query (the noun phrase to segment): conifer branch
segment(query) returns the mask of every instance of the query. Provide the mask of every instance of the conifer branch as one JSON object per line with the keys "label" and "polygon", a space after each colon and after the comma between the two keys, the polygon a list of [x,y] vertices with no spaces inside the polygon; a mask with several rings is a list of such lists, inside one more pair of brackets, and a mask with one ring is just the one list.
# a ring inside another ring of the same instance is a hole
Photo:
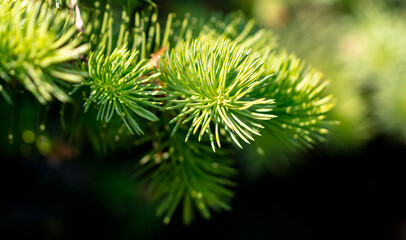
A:
{"label": "conifer branch", "polygon": [[316,142],[323,141],[325,136],[331,127],[338,123],[327,119],[327,113],[334,107],[334,99],[332,95],[325,93],[325,89],[328,84],[328,80],[319,72],[312,68],[308,67],[299,59],[292,55],[288,55],[282,51],[282,53],[273,55],[268,61],[267,74],[274,74],[273,82],[257,92],[258,96],[262,96],[275,99],[275,103],[274,114],[278,116],[274,121],[269,121],[264,124],[269,133],[279,141],[283,142],[292,147],[303,147],[311,148]]}
{"label": "conifer branch", "polygon": [[61,11],[57,11],[46,4],[38,1],[22,1],[0,0],[0,51],[1,55],[0,64],[0,74],[1,78],[9,82],[13,79],[17,80],[43,104],[55,97],[61,101],[66,102],[69,98],[65,91],[60,86],[65,84],[59,80],[62,80],[68,83],[77,83],[82,81],[85,75],[83,72],[73,69],[67,62],[74,60],[87,51],[89,47],[87,44],[81,44],[79,40],[75,38],[75,28],[68,20],[68,13]]}
{"label": "conifer branch", "polygon": [[214,142],[221,148],[220,131],[226,131],[236,145],[242,148],[239,139],[247,143],[254,140],[252,135],[260,135],[258,128],[262,128],[260,122],[268,120],[276,116],[269,113],[272,109],[273,100],[264,97],[252,98],[249,94],[255,89],[261,87],[271,76],[261,76],[264,70],[259,59],[252,58],[246,50],[228,40],[220,41],[215,40],[202,42],[197,40],[188,43],[184,43],[179,48],[173,49],[166,59],[160,62],[162,73],[161,77],[165,90],[170,98],[165,110],[172,110],[179,109],[178,114],[169,123],[176,123],[172,132],[172,136],[181,124],[191,123],[185,139],[186,142],[190,135],[198,132],[199,142],[205,134],[209,135],[214,150]]}
{"label": "conifer branch", "polygon": [[135,118],[134,114],[151,121],[157,121],[158,119],[153,113],[144,107],[150,107],[159,108],[160,101],[153,97],[164,93],[160,90],[160,86],[155,85],[153,80],[158,77],[161,73],[153,73],[153,63],[149,62],[145,59],[138,60],[139,51],[129,51],[125,48],[117,48],[108,56],[104,56],[104,50],[101,49],[97,52],[92,52],[89,57],[88,66],[89,77],[82,84],[90,86],[91,92],[89,97],[84,105],[86,112],[93,103],[96,103],[98,110],[97,120],[101,120],[108,123],[115,113],[120,116],[131,133],[143,134],[143,132]]}
{"label": "conifer branch", "polygon": [[[316,142],[321,140],[335,122],[327,120],[326,115],[334,105],[333,97],[324,92],[328,81],[316,70],[305,65],[302,61],[280,49],[273,33],[257,25],[254,20],[245,19],[241,13],[224,16],[216,15],[198,19],[187,15],[183,18],[175,18],[174,14],[168,15],[165,25],[161,27],[158,18],[156,5],[152,3],[145,9],[134,14],[134,18],[124,10],[118,23],[108,4],[104,10],[97,9],[94,14],[84,13],[85,26],[81,22],[82,18],[76,0],[71,0],[71,9],[76,11],[76,27],[69,15],[69,10],[55,9],[40,1],[22,1],[0,0],[0,93],[7,102],[11,102],[10,92],[17,81],[33,94],[44,105],[54,97],[64,102],[70,100],[62,87],[75,83],[78,88],[83,86],[84,112],[95,109],[97,120],[114,125],[105,136],[98,126],[88,130],[90,141],[95,142],[102,137],[122,134],[126,126],[131,133],[144,134],[143,122],[153,125],[142,140],[152,143],[152,148],[139,163],[136,174],[148,183],[151,193],[159,203],[157,212],[168,224],[179,204],[183,203],[183,220],[187,225],[192,221],[195,207],[204,218],[210,218],[210,210],[230,210],[229,202],[233,194],[229,188],[235,184],[229,179],[237,172],[232,167],[233,161],[222,155],[223,149],[214,153],[224,140],[242,148],[242,142],[250,143],[265,130],[278,140],[294,147],[310,147]],[[83,63],[80,69],[73,69],[72,62],[91,48],[90,53],[82,57]],[[77,28],[81,31],[82,38],[77,38]],[[173,124],[171,132],[168,123]],[[134,136],[126,132],[129,138]]]}
{"label": "conifer branch", "polygon": [[231,210],[229,203],[234,193],[229,189],[236,184],[228,179],[236,174],[236,170],[232,167],[233,161],[220,152],[214,154],[210,148],[205,144],[194,141],[189,141],[188,145],[184,145],[183,136],[177,133],[172,137],[158,146],[158,148],[145,155],[140,161],[137,167],[137,175],[149,184],[149,191],[152,195],[154,200],[158,202],[157,215],[162,216],[165,224],[169,223],[178,206],[182,204],[182,213],[184,224],[190,224],[194,218],[194,208],[205,218],[211,218],[210,210]]}

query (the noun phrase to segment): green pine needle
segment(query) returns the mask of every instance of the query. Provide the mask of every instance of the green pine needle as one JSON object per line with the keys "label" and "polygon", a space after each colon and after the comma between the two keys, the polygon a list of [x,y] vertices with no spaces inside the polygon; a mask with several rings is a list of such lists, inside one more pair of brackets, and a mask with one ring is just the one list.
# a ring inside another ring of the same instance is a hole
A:
{"label": "green pine needle", "polygon": [[0,77],[6,81],[13,79],[17,80],[44,105],[54,97],[64,102],[69,100],[68,96],[58,83],[58,79],[71,83],[77,83],[83,80],[84,73],[76,70],[72,70],[68,62],[77,58],[88,50],[89,46],[86,44],[81,45],[80,40],[75,38],[76,28],[69,19],[68,12],[54,9],[39,1],[22,1],[0,0]]}
{"label": "green pine needle", "polygon": [[[186,224],[191,223],[196,209],[204,218],[209,218],[212,210],[229,210],[233,192],[229,189],[235,184],[229,179],[237,173],[233,167],[233,161],[223,156],[223,150],[213,153],[221,145],[222,137],[242,148],[242,142],[251,143],[263,128],[280,141],[295,147],[310,147],[317,141],[323,140],[333,122],[327,120],[326,115],[334,105],[333,97],[324,93],[327,82],[321,73],[305,66],[303,62],[279,49],[272,32],[260,27],[252,20],[247,20],[239,13],[226,16],[211,16],[205,19],[196,19],[188,15],[181,20],[170,14],[165,25],[161,27],[158,18],[156,6],[152,3],[143,11],[130,14],[124,10],[118,23],[108,4],[102,11],[98,2],[95,12],[84,12],[85,28],[81,39],[77,38],[77,31],[67,11],[50,7],[43,1],[28,1],[0,0],[0,93],[7,102],[12,103],[13,83],[17,80],[42,103],[46,104],[54,97],[64,102],[69,99],[61,86],[76,82],[78,86],[89,86],[89,94],[83,107],[86,113],[91,107],[97,110],[96,120],[109,123],[117,142],[126,126],[131,133],[143,134],[143,123],[139,119],[153,121],[164,120],[152,125],[145,137],[153,147],[139,163],[137,172],[149,185],[150,192],[158,202],[157,214],[168,224],[179,205],[183,204],[183,219]],[[82,70],[72,70],[72,62],[91,47],[92,51],[83,58]],[[101,135],[98,128],[88,130],[90,139],[98,139]],[[174,124],[169,138],[167,122]],[[53,1],[56,7],[64,1]],[[122,126],[118,131],[113,126]],[[89,44],[80,45],[87,40]]]}
{"label": "green pine needle", "polygon": [[268,120],[276,116],[270,114],[274,101],[268,98],[262,97],[254,98],[249,96],[250,92],[259,87],[263,86],[270,76],[262,76],[264,70],[259,59],[253,58],[249,55],[249,52],[228,40],[219,41],[215,40],[202,42],[197,39],[189,43],[184,43],[179,48],[173,49],[169,55],[160,64],[164,89],[170,97],[170,103],[166,106],[166,110],[178,110],[177,115],[169,123],[177,123],[172,133],[175,133],[180,124],[189,124],[189,131],[185,139],[186,142],[191,134],[198,133],[199,142],[205,134],[209,135],[212,142],[216,142],[219,147],[221,147],[219,132],[223,129],[228,133],[235,144],[242,148],[239,139],[248,143],[254,140],[253,135],[260,135],[258,128],[262,128],[260,122]]}
{"label": "green pine needle", "polygon": [[104,56],[104,49],[91,53],[89,58],[88,65],[89,78],[85,80],[84,84],[90,86],[91,92],[89,97],[84,105],[86,112],[93,102],[97,105],[98,111],[97,120],[101,120],[108,123],[115,113],[120,116],[131,133],[143,134],[143,132],[134,115],[137,115],[150,121],[155,121],[160,120],[150,110],[145,109],[148,107],[159,108],[160,102],[154,97],[163,93],[154,81],[159,75],[159,73],[154,73],[153,63],[145,59],[138,60],[139,51],[129,51],[125,48],[117,48],[108,56]]}
{"label": "green pine needle", "polygon": [[292,55],[282,54],[274,54],[268,61],[267,74],[274,74],[273,83],[268,85],[256,92],[256,96],[266,97],[275,99],[275,103],[274,114],[279,116],[272,121],[268,121],[264,125],[271,135],[290,146],[299,147],[310,147],[318,141],[323,141],[330,128],[338,122],[327,120],[327,114],[334,106],[334,98],[330,95],[326,95],[324,91],[328,83],[324,76],[319,72],[312,68],[307,67],[301,60]]}
{"label": "green pine needle", "polygon": [[113,49],[126,46],[133,51],[138,50],[141,58],[148,58],[152,54],[158,51],[163,46],[167,45],[169,31],[171,31],[170,22],[168,22],[166,31],[162,30],[158,20],[158,15],[156,6],[150,3],[150,5],[141,11],[134,14],[134,18],[130,19],[130,15],[125,8],[121,13],[121,18],[117,18],[114,13],[109,4],[107,4],[105,9],[101,10],[101,6],[96,3],[96,10],[88,17],[89,19],[86,23],[85,35],[89,37],[92,48],[95,51],[101,47],[105,48],[108,56],[111,53]]}
{"label": "green pine needle", "polygon": [[198,211],[202,217],[207,218],[211,216],[210,210],[231,210],[229,203],[234,194],[229,188],[236,184],[228,179],[236,174],[236,170],[231,167],[233,161],[224,157],[224,154],[216,153],[215,155],[207,145],[193,141],[190,141],[187,146],[183,142],[183,137],[176,133],[165,146],[165,144],[158,150],[153,151],[142,158],[137,167],[137,174],[144,179],[145,182],[149,184],[149,191],[152,195],[155,201],[158,201],[157,216],[163,216],[163,223],[168,224],[179,205],[183,204],[183,220],[185,224],[190,224],[194,218],[194,208]]}

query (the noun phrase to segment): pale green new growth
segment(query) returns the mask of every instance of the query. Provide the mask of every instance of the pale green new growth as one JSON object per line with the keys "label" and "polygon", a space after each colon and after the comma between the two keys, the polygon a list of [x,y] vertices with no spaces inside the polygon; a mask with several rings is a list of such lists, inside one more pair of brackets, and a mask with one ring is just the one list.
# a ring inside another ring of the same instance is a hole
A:
{"label": "pale green new growth", "polygon": [[161,74],[159,73],[153,73],[153,64],[145,59],[138,60],[139,51],[129,51],[125,48],[117,48],[108,56],[104,56],[104,49],[97,52],[92,52],[89,57],[88,66],[89,76],[83,84],[90,86],[91,92],[89,97],[84,105],[85,113],[94,102],[98,108],[97,120],[101,120],[108,123],[115,113],[120,116],[130,131],[142,134],[143,132],[135,118],[134,114],[151,121],[156,121],[159,119],[153,113],[144,107],[152,107],[159,108],[160,102],[156,101],[154,96],[161,94],[160,88],[152,81]]}
{"label": "pale green new growth", "polygon": [[68,101],[69,98],[65,92],[60,86],[63,83],[58,81],[59,79],[70,83],[77,83],[83,80],[84,73],[73,69],[66,63],[77,58],[88,50],[88,44],[81,44],[79,39],[75,38],[76,30],[74,26],[69,20],[69,16],[67,12],[56,10],[39,1],[20,1],[0,0],[0,78],[8,82],[14,79],[18,80],[28,90],[44,105],[54,97],[62,101]]}
{"label": "pale green new growth", "polygon": [[164,87],[170,98],[165,110],[179,110],[177,115],[169,123],[177,122],[172,132],[173,135],[180,125],[191,122],[185,141],[189,138],[190,134],[199,132],[199,141],[206,132],[210,138],[214,150],[214,141],[220,147],[220,132],[222,128],[228,133],[235,144],[242,148],[239,138],[248,143],[254,140],[253,135],[260,135],[258,128],[263,128],[261,122],[276,117],[270,114],[274,100],[263,97],[254,98],[249,96],[251,92],[265,85],[270,76],[261,76],[264,70],[259,59],[252,58],[246,50],[228,40],[218,41],[213,40],[203,42],[196,40],[189,43],[184,43],[179,48],[173,49],[169,55],[160,64],[162,73],[161,77]]}

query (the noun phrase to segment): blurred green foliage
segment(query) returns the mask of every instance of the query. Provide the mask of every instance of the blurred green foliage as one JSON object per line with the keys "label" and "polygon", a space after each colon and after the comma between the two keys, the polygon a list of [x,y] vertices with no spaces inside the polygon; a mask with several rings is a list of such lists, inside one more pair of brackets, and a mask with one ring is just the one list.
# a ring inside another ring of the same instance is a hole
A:
{"label": "blurred green foliage", "polygon": [[[336,96],[336,106],[330,114],[331,118],[341,122],[333,130],[323,145],[326,153],[333,154],[343,151],[349,154],[361,151],[368,142],[380,137],[392,138],[401,143],[406,143],[406,87],[405,62],[406,40],[406,23],[404,17],[406,13],[406,2],[399,0],[362,0],[358,1],[344,0],[255,0],[245,2],[250,4],[244,10],[255,18],[263,25],[272,29],[278,37],[282,47],[304,59],[314,67],[319,69],[332,80],[327,90]],[[289,174],[289,169],[296,164],[300,164],[301,153],[294,154],[288,153],[285,148],[272,141],[273,148],[268,145],[272,138],[264,136],[264,140],[257,141],[267,142],[266,148],[273,154],[267,154],[260,149],[264,148],[260,144],[250,150],[251,154],[247,154],[247,176],[255,176],[257,171],[261,169],[268,169],[276,175],[284,175]],[[257,158],[262,160],[253,165],[251,164],[252,153]]]}

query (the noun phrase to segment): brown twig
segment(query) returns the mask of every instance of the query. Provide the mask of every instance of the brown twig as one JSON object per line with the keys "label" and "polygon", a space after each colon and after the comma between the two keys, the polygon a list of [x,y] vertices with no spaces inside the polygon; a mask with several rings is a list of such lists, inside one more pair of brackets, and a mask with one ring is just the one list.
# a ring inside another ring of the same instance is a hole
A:
{"label": "brown twig", "polygon": [[155,53],[153,53],[149,56],[151,56],[150,61],[151,62],[152,62],[156,69],[157,68],[158,70],[159,66],[159,63],[158,65],[160,58],[161,60],[161,57],[165,52],[167,48],[167,47],[164,46]]}
{"label": "brown twig", "polygon": [[84,24],[78,4],[78,0],[70,0],[70,4],[69,9],[70,7],[70,13],[72,17],[73,15],[73,9],[75,9],[75,16],[76,14],[75,25],[77,30],[82,33],[84,32]]}

